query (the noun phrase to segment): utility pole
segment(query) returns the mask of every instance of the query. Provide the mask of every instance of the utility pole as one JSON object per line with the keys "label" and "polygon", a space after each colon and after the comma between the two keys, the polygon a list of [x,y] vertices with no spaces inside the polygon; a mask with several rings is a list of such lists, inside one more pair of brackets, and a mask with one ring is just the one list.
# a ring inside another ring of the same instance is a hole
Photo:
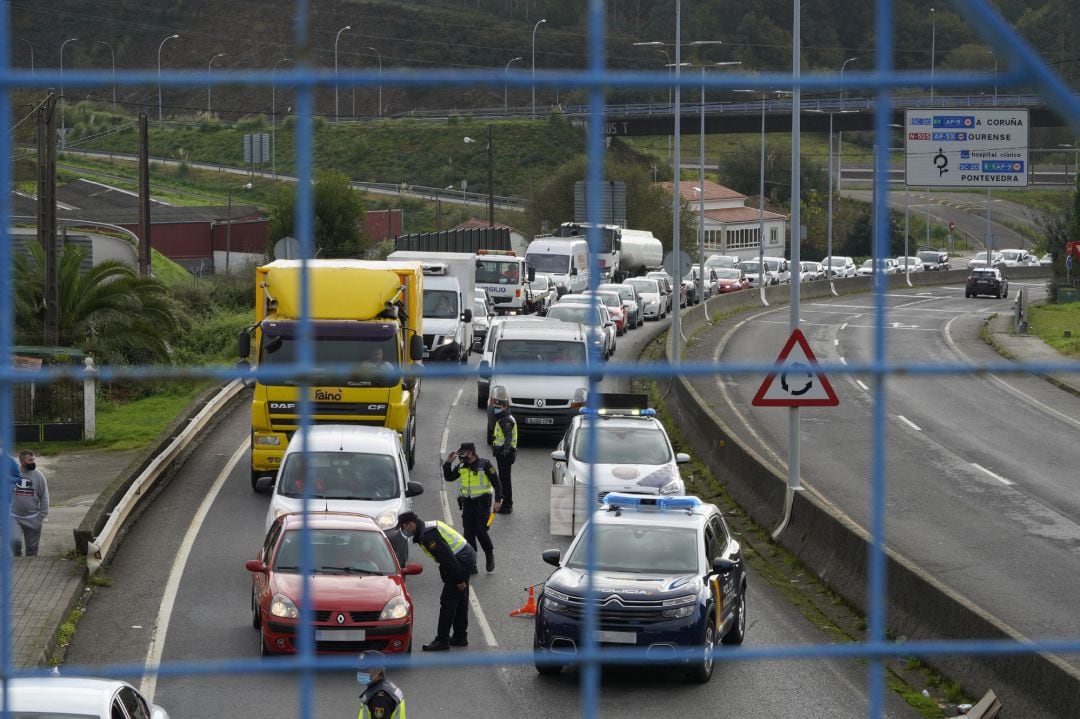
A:
{"label": "utility pole", "polygon": [[59,305],[56,190],[56,145],[57,139],[55,111],[56,97],[50,94],[38,111],[37,125],[38,131],[37,143],[38,157],[37,190],[38,197],[37,210],[37,235],[45,254],[45,322],[43,344],[47,346],[59,346]]}
{"label": "utility pole", "polygon": [[151,235],[149,168],[148,130],[147,116],[143,112],[139,117],[138,179],[139,233],[140,241],[138,254],[140,275],[146,277],[150,276],[151,270]]}
{"label": "utility pole", "polygon": [[493,150],[493,126],[489,124],[488,129],[487,157],[488,183],[488,211],[489,227],[495,227],[494,210],[494,185]]}

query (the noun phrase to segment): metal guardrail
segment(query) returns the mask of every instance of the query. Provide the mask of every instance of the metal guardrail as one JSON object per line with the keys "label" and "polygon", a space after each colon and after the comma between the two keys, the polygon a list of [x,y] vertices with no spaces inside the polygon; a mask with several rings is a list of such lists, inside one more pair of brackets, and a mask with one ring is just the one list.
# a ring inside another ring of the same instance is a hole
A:
{"label": "metal guardrail", "polygon": [[171,465],[224,406],[244,388],[242,382],[238,379],[231,382],[215,395],[161,453],[152,459],[148,465],[132,483],[128,490],[110,513],[107,521],[100,533],[89,542],[86,557],[88,574],[93,575],[110,555],[122,528],[134,510]]}

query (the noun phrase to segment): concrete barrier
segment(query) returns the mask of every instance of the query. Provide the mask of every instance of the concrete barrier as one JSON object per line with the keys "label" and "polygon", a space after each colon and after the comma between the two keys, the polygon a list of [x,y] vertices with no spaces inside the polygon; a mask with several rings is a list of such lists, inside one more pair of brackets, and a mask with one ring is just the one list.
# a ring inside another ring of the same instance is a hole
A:
{"label": "concrete barrier", "polygon": [[[784,514],[787,478],[773,471],[770,464],[740,440],[723,419],[684,377],[673,382],[666,406],[696,455],[739,505],[759,524],[769,529],[778,526]],[[1072,719],[1080,708],[1080,671],[1053,654],[1033,652],[1003,655],[960,654],[926,659],[977,696],[991,687],[1001,700],[1003,718]],[[886,553],[886,627],[890,636],[905,640],[1006,640],[1023,644],[1029,641],[903,556],[890,551]],[[868,611],[867,568],[870,546],[868,534],[813,491],[795,494],[790,519],[777,541],[844,598],[864,612]],[[687,309],[682,316],[685,336],[691,337],[710,322],[707,316],[717,317],[760,305],[757,292],[739,292],[710,299],[706,304]],[[926,285],[961,283],[969,273],[965,270],[912,274],[913,284]],[[841,295],[871,290],[871,278],[863,277],[837,281],[834,286]],[[803,283],[801,301],[832,295],[827,282]],[[1046,268],[1009,268],[1010,279],[1035,279],[1049,276]],[[773,305],[785,304],[790,298],[789,286],[766,288],[767,300]],[[891,285],[905,280],[900,276],[889,278]],[[671,358],[671,337],[666,344],[667,357]]]}

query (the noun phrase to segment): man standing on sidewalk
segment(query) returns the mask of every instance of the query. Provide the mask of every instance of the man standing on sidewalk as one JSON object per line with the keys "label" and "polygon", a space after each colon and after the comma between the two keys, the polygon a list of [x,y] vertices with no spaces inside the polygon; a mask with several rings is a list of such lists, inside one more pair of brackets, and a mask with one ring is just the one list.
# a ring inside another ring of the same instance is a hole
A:
{"label": "man standing on sidewalk", "polygon": [[36,467],[36,458],[31,450],[23,450],[19,453],[20,479],[12,488],[11,511],[13,522],[21,528],[23,538],[21,541],[13,530],[12,549],[15,556],[21,556],[24,542],[27,556],[37,556],[42,526],[48,514],[49,508],[49,498],[46,478]]}

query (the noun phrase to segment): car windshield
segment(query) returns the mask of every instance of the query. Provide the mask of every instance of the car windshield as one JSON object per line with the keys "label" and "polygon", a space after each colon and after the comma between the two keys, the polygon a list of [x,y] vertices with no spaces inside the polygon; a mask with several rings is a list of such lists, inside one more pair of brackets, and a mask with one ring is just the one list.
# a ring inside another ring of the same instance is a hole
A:
{"label": "car windshield", "polygon": [[660,292],[659,287],[657,282],[653,280],[639,279],[633,279],[625,281],[641,293],[648,293],[657,294]]}
{"label": "car windshield", "polygon": [[847,258],[835,257],[827,258],[825,264],[830,267],[844,267],[847,263]]}
{"label": "car windshield", "polygon": [[504,362],[538,363],[563,362],[585,363],[585,344],[580,342],[572,342],[541,340],[506,339],[499,342],[496,347],[495,358],[496,364]]}
{"label": "car windshield", "polygon": [[457,308],[457,294],[450,290],[436,290],[424,289],[423,294],[423,316],[427,318],[448,319],[456,318],[459,314]]}
{"label": "car windshield", "polygon": [[1002,255],[1005,260],[1012,261],[1017,261],[1020,257],[1020,253],[1017,251],[1003,251]]}
{"label": "car windshield", "polygon": [[698,569],[698,543],[695,529],[687,527],[637,526],[631,525],[608,525],[592,523],[586,527],[587,536],[577,543],[567,557],[564,566],[576,569],[586,569],[586,540],[590,534],[595,544],[595,569],[608,572],[663,573],[695,573]]}
{"label": "car windshield", "polygon": [[738,269],[747,274],[759,274],[759,264],[756,262],[743,262],[738,265]]}
{"label": "car windshield", "polygon": [[707,259],[705,262],[705,267],[724,268],[733,268],[737,263],[737,258],[730,256],[714,256]]}
{"label": "car windshield", "polygon": [[278,494],[293,498],[304,497],[305,461],[310,465],[313,484],[309,497],[323,499],[380,501],[396,498],[401,494],[394,457],[381,454],[344,452],[297,452],[287,456],[279,474],[276,486]]}
{"label": "car windshield", "polygon": [[549,290],[549,281],[547,277],[542,277],[533,280],[530,284],[530,288],[534,290],[545,291]]}
{"label": "car windshield", "polygon": [[621,300],[634,300],[634,292],[633,288],[627,285],[611,284],[600,285],[598,289],[604,292],[612,292],[617,294]]}
{"label": "car windshield", "polygon": [[925,262],[936,263],[939,261],[940,257],[937,252],[929,251],[918,253],[918,257],[921,261]]}
{"label": "car windshield", "polygon": [[997,279],[997,272],[992,269],[977,269],[972,272],[971,277],[978,279]]}
{"label": "car windshield", "polygon": [[598,292],[594,295],[599,298],[604,304],[610,307],[621,307],[622,304],[621,299],[617,294],[609,292]]}
{"label": "car windshield", "polygon": [[540,272],[562,274],[568,274],[570,263],[570,256],[567,254],[557,254],[537,252],[527,254],[526,261],[534,267],[536,272]]}
{"label": "car windshield", "polygon": [[516,261],[483,260],[477,262],[475,277],[476,283],[497,284],[518,284],[520,280],[520,264]]}
{"label": "car windshield", "polygon": [[597,309],[593,307],[585,305],[564,304],[560,303],[549,309],[546,317],[566,322],[572,322],[597,326],[602,325],[602,319]]}
{"label": "car windshield", "polygon": [[477,315],[481,317],[486,317],[488,314],[488,310],[486,304],[483,300],[479,299],[474,299],[474,315]]}
{"label": "car windshield", "polygon": [[737,268],[723,268],[716,270],[716,272],[718,279],[739,280],[742,274],[742,270]]}
{"label": "car windshield", "polygon": [[[399,571],[384,535],[376,530],[314,529],[310,530],[312,566],[316,574],[369,574],[392,575]],[[273,563],[273,571],[285,573],[299,573],[301,562],[301,548],[304,539],[299,528],[284,533]]]}
{"label": "car windshield", "polygon": [[[602,421],[596,428],[596,451],[594,462],[601,464],[629,464],[660,465],[671,461],[672,457],[670,446],[662,432],[650,424],[640,427],[612,425]],[[590,434],[586,423],[582,423],[578,429],[573,447],[573,457],[580,461],[588,461],[591,444],[589,440]]]}

